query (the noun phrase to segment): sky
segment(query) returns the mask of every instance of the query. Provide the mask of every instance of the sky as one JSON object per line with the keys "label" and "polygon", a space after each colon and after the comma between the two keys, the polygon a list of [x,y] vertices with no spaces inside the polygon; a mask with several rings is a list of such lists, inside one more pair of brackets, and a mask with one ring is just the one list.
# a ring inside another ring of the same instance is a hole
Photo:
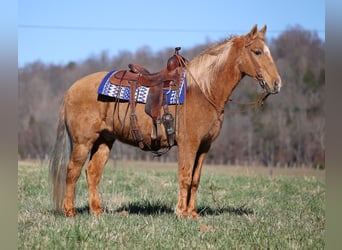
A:
{"label": "sky", "polygon": [[209,41],[214,42],[219,41],[233,34],[238,35],[248,33],[255,23],[260,29],[266,24],[268,28],[266,35],[268,39],[276,38],[280,34],[287,29],[298,25],[307,30],[316,32],[322,40],[325,40],[325,0],[288,0],[284,1],[272,0],[245,0],[241,1],[225,0],[188,0],[174,0],[170,1],[152,0],[132,0],[128,1],[100,0],[95,1],[85,0],[57,0],[36,0],[32,1],[24,0],[18,0],[18,67],[37,61],[49,64],[66,64],[70,62],[80,62],[92,56],[98,56],[105,51],[112,56],[116,55],[121,51],[129,51],[134,52],[140,48],[147,46],[154,52],[168,48],[180,46],[184,50]]}

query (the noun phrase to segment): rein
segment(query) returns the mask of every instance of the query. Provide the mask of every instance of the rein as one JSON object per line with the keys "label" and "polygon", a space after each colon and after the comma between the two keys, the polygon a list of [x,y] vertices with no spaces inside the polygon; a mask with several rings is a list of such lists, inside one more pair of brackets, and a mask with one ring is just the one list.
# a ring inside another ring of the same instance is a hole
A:
{"label": "rein", "polygon": [[[248,102],[238,102],[231,99],[229,99],[229,103],[230,102],[237,105],[242,106],[248,106],[253,109],[255,109],[259,106],[263,106],[264,102],[271,93],[267,92],[261,92],[257,100],[256,101]],[[246,109],[240,110],[228,110],[229,113],[243,113],[248,111],[247,107]]]}

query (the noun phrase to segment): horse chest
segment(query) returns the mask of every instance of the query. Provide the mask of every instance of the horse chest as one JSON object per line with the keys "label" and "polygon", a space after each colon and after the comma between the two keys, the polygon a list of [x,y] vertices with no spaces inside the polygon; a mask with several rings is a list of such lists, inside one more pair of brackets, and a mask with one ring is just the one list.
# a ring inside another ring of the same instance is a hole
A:
{"label": "horse chest", "polygon": [[209,137],[210,137],[212,141],[216,139],[220,132],[222,127],[223,120],[218,119],[214,121],[209,131]]}
{"label": "horse chest", "polygon": [[[198,126],[197,125],[198,131],[197,129],[198,133],[202,134],[202,136],[203,140],[207,140],[207,141],[211,142],[215,140],[219,134],[222,127],[223,119],[223,115],[219,114],[218,117],[211,119],[206,119],[206,123],[203,119],[203,123],[202,121],[197,121],[197,124],[202,124]],[[207,122],[210,121],[209,123]]]}

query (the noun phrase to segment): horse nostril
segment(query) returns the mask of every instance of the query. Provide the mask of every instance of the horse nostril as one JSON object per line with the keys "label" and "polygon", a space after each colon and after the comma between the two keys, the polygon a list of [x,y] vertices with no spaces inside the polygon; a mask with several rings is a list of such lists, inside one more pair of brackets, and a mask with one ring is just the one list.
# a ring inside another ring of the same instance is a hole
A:
{"label": "horse nostril", "polygon": [[280,86],[281,86],[279,82],[277,81],[274,82],[274,87],[275,91],[279,92],[278,91],[280,90]]}

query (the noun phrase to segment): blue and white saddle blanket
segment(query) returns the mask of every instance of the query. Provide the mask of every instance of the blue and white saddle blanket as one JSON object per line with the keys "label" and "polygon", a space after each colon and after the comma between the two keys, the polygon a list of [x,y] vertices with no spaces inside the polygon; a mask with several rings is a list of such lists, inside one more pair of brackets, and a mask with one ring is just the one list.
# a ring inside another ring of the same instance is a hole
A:
{"label": "blue and white saddle blanket", "polygon": [[[98,89],[98,94],[112,97],[117,98],[124,101],[129,101],[130,97],[130,87],[124,86],[115,85],[109,82],[110,77],[114,74],[115,70],[112,70],[105,76],[100,85]],[[179,90],[163,90],[166,94],[167,103],[170,105],[183,104],[184,102],[184,92],[186,88],[187,83],[185,74],[187,74],[185,70],[182,79],[181,86]],[[146,103],[149,90],[149,87],[141,86],[136,89],[135,98],[136,102],[142,103]]]}

